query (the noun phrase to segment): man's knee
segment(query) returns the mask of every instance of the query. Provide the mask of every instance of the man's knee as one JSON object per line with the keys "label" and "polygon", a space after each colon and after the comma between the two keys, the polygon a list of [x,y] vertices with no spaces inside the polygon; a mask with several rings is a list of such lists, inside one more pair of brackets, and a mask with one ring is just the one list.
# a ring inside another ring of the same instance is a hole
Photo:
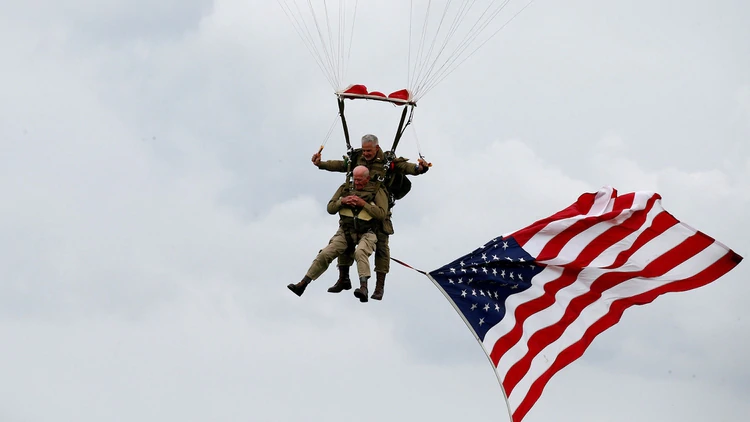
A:
{"label": "man's knee", "polygon": [[357,261],[364,260],[362,259],[369,260],[370,253],[372,252],[370,252],[363,248],[359,248],[355,250],[354,255],[354,259]]}
{"label": "man's knee", "polygon": [[337,265],[340,266],[350,266],[353,264],[354,260],[353,255],[345,253],[344,254],[340,254],[337,259]]}
{"label": "man's knee", "polygon": [[323,250],[318,254],[314,260],[314,261],[322,264],[329,265],[336,257],[337,256],[327,251]]}
{"label": "man's knee", "polygon": [[323,261],[331,262],[342,255],[344,248],[336,243],[330,243],[321,250],[316,258]]}

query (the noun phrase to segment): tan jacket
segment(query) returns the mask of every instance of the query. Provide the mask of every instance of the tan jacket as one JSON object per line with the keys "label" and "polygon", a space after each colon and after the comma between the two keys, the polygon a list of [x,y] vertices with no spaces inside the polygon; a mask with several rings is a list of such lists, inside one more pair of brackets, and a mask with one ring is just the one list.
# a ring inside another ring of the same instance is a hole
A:
{"label": "tan jacket", "polygon": [[350,191],[345,182],[340,186],[331,198],[327,206],[327,213],[332,214],[339,213],[342,217],[354,217],[354,210],[350,206],[342,205],[341,200],[344,197],[353,194],[362,198],[367,202],[358,215],[358,219],[368,221],[372,219],[382,222],[386,218],[388,209],[388,199],[386,193],[382,188],[377,188],[375,183],[370,181],[363,191]]}

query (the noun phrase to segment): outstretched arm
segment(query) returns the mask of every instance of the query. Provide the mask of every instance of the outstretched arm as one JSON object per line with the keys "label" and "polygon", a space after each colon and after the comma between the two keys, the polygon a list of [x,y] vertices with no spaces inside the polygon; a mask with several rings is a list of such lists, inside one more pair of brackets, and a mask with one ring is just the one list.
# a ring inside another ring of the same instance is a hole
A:
{"label": "outstretched arm", "polygon": [[420,158],[416,164],[408,162],[406,158],[401,157],[394,161],[395,167],[395,171],[403,174],[412,175],[420,175],[426,173],[429,169],[429,164],[424,159]]}
{"label": "outstretched arm", "polygon": [[312,163],[320,169],[335,172],[346,172],[347,170],[346,162],[342,160],[332,160],[322,161],[320,151],[312,156]]}

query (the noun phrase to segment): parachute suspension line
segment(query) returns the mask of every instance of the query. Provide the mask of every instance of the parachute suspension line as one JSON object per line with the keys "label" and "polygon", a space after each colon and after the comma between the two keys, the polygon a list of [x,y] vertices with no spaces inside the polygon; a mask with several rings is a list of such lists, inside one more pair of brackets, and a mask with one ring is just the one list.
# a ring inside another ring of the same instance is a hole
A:
{"label": "parachute suspension line", "polygon": [[[343,80],[343,61],[341,51],[342,51],[341,44],[342,40],[341,31],[341,22],[343,1],[339,1],[339,8],[337,35],[337,42],[334,44],[331,21],[329,13],[327,2],[323,0],[323,4],[325,16],[326,27],[328,34],[329,45],[331,49],[330,55],[333,67],[334,79],[337,83],[337,86],[340,87]],[[309,4],[312,5],[312,1],[308,0]]]}
{"label": "parachute suspension line", "polygon": [[[437,41],[440,30],[443,26],[447,12],[448,12],[451,2],[451,0],[448,0],[446,4],[437,27],[435,35],[433,38],[425,58],[428,59],[431,57]],[[417,82],[419,80],[429,62],[428,60],[422,60],[417,75]]]}
{"label": "parachute suspension line", "polygon": [[[478,38],[480,33],[486,29],[487,27],[505,7],[511,0],[505,0],[497,9],[491,12],[491,16],[477,28],[477,22],[472,28],[473,33],[467,36],[460,47],[460,51],[454,56],[450,62],[446,62],[434,75],[425,92],[430,90],[448,76],[485,44],[504,28],[524,10],[531,4],[532,0],[517,12],[508,20],[504,23],[486,39],[482,42],[467,55],[462,58],[461,57],[470,46],[472,42]],[[454,66],[455,62],[460,59],[462,59]],[[487,13],[486,9],[482,16]]]}
{"label": "parachute suspension line", "polygon": [[424,42],[427,34],[427,25],[429,17],[432,2],[429,0],[425,13],[424,22],[422,25],[422,31],[416,54],[413,70],[414,77],[416,83],[417,73],[417,68],[422,59]]}
{"label": "parachute suspension line", "polygon": [[[447,34],[435,58],[432,62],[425,76],[425,80],[431,74],[433,73],[436,63],[445,51],[448,44],[458,30],[464,18],[476,1],[476,0],[471,1],[466,1],[462,3],[457,14],[455,15],[450,27],[447,32]],[[425,82],[426,81],[422,81],[416,85],[415,91],[419,92],[422,88]],[[444,15],[447,13],[450,3],[448,3],[444,11]],[[437,40],[437,32],[434,39]]]}
{"label": "parachute suspension line", "polygon": [[[427,30],[427,24],[431,2],[429,2],[425,15],[425,21],[422,27],[422,36],[418,45],[418,53],[413,66],[415,74],[411,74],[412,66],[412,61],[411,57],[413,25],[414,19],[413,0],[410,3],[409,26],[409,39],[408,46],[409,52],[407,69],[408,73],[407,86],[412,87],[416,86],[421,76],[415,72],[418,66],[420,68],[420,75],[426,63],[426,60],[419,53],[423,51],[424,42]],[[463,18],[470,8],[469,4],[473,4],[476,0],[469,1],[464,1],[460,7],[459,12],[454,17],[450,27],[448,30],[448,34],[439,51],[438,57],[442,54],[448,42],[458,29]],[[438,30],[440,29],[450,6],[451,0],[448,0],[443,12]],[[437,34],[433,39],[432,46],[428,55],[429,58],[437,39]],[[418,65],[422,61],[422,67]],[[415,79],[413,83],[412,76]]]}
{"label": "parachute suspension line", "polygon": [[[475,48],[470,48],[475,45],[479,38],[506,8],[512,0],[490,1],[488,5],[477,10],[478,17],[472,18],[473,23],[457,42],[450,53],[445,54],[448,49],[448,45],[452,38],[460,38],[456,36],[460,24],[464,21],[475,6],[476,0],[464,0],[460,5],[453,18],[453,22],[445,35],[443,41],[434,58],[430,54],[434,51],[431,47],[427,56],[419,55],[416,60],[423,60],[430,63],[422,63],[423,73],[421,71],[419,77],[409,78],[409,86],[412,91],[412,97],[414,101],[418,100],[447,77],[510,23],[522,12],[532,4],[534,0],[531,0],[494,31]],[[426,36],[426,27],[423,27],[423,40]],[[434,37],[440,36],[440,26]],[[446,4],[446,10],[442,13],[445,15],[450,4]],[[413,20],[410,14],[410,25]],[[441,19],[441,27],[443,23]]]}
{"label": "parachute suspension line", "polygon": [[[503,0],[495,10],[491,12],[492,4],[490,4],[484,9],[479,17],[474,23],[456,48],[451,56],[443,63],[438,71],[440,75],[448,65],[449,66],[459,58],[468,47],[479,35],[484,28],[503,10],[510,0]],[[435,77],[435,74],[428,74],[425,78],[419,85],[417,91],[421,92],[425,85],[429,84],[430,80]],[[433,60],[433,65],[436,64],[438,59]],[[473,1],[470,7],[470,9],[473,5]],[[486,17],[489,13],[489,17]]]}
{"label": "parachute suspension line", "polygon": [[[350,18],[347,13],[349,9],[348,0],[338,0],[338,7],[330,5],[330,1],[308,0],[276,0],[289,19],[300,38],[308,49],[331,86],[336,91],[340,89],[345,78],[348,62],[351,55],[352,41],[354,34],[354,23],[357,11],[358,1],[354,2],[354,14],[351,18],[351,28],[347,28]],[[347,41],[347,31],[351,36]],[[301,5],[303,1],[308,4]],[[338,17],[333,15],[338,12]],[[338,28],[332,28],[335,24]]]}
{"label": "parachute suspension line", "polygon": [[[349,39],[350,40],[348,48],[347,57],[345,61],[344,68],[344,74],[345,76],[348,69],[348,63],[350,59],[351,55],[351,49],[354,37],[354,31],[358,4],[358,0],[355,0],[354,5],[354,9],[352,17],[351,31]],[[344,28],[345,30],[345,25]]]}
{"label": "parachute suspension line", "polygon": [[[413,122],[412,122],[411,126],[412,132],[413,133],[416,145],[419,158],[420,158],[426,161],[426,157],[422,154],[421,149],[421,148],[417,134],[416,128]],[[432,167],[432,163],[427,162],[427,167]]]}
{"label": "parachute suspension line", "polygon": [[409,19],[408,47],[407,66],[407,87],[412,87],[411,80],[411,67],[412,33],[413,9],[413,0],[410,0]]}
{"label": "parachute suspension line", "polygon": [[535,1],[531,0],[526,4],[517,12],[513,15],[495,31],[485,40],[475,48],[464,58],[455,66],[449,71],[445,72],[441,77],[437,78],[429,85],[425,91],[425,93],[441,82],[454,71],[464,62],[470,58],[478,50],[485,44],[490,41],[493,37],[508,25],[519,15]]}
{"label": "parachute suspension line", "polygon": [[[463,2],[461,7],[459,11],[456,15],[448,31],[448,34],[441,47],[435,60],[428,73],[431,73],[434,67],[434,65],[445,50],[450,39],[452,39],[455,34],[460,26],[460,23],[473,5],[476,0],[469,2]],[[447,6],[446,11],[447,13]]]}
{"label": "parachute suspension line", "polygon": [[424,159],[424,157],[421,151],[421,149],[419,141],[416,130],[415,125],[412,123],[411,127],[417,149],[418,155],[419,157]]}
{"label": "parachute suspension line", "polygon": [[[289,8],[291,15],[295,18],[294,22],[297,26],[295,27],[310,51],[313,55],[322,71],[332,87],[336,88],[339,85],[335,79],[331,65],[331,61],[324,42],[321,36],[321,40],[323,52],[322,53],[317,43],[308,24],[304,18],[304,13],[300,8],[299,4],[295,3],[297,15],[294,15],[293,11]],[[316,19],[315,24],[318,29],[318,33],[321,34]],[[315,16],[314,11],[311,10],[314,18]]]}
{"label": "parachute suspension line", "polygon": [[332,87],[337,88],[336,82],[332,77],[330,70],[325,66],[325,61],[312,36],[311,32],[302,16],[302,13],[297,4],[295,4],[297,11],[296,15],[290,6],[284,0],[277,0],[277,1],[289,19],[298,35],[306,46],[315,60],[318,66]]}
{"label": "parachute suspension line", "polygon": [[[334,79],[337,83],[341,81],[339,72],[340,64],[338,56],[334,54],[335,46],[333,42],[333,38],[331,28],[327,3],[325,0],[323,0],[323,6],[324,10],[326,27],[328,36],[328,40],[331,51],[330,57],[331,59],[333,72],[334,74]],[[311,8],[312,8],[312,0],[307,0]]]}
{"label": "parachute suspension line", "polygon": [[329,128],[328,132],[327,132],[325,137],[319,148],[318,153],[322,152],[322,151],[330,138],[334,128],[338,119],[338,113],[337,113],[333,120],[333,121]]}
{"label": "parachute suspension line", "polygon": [[345,73],[344,65],[345,61],[345,53],[343,32],[342,28],[345,28],[346,21],[344,11],[344,7],[343,2],[339,2],[338,27],[338,49],[339,65],[341,80],[343,80],[343,76]]}
{"label": "parachute suspension line", "polygon": [[[327,47],[325,41],[323,33],[321,30],[317,15],[315,12],[312,2],[312,0],[308,0],[308,4],[322,47],[329,65],[329,69],[332,74],[332,79],[336,85],[333,86],[338,87],[340,82],[336,71],[335,59],[332,54]],[[328,21],[327,6],[325,0],[323,1],[324,9],[326,13],[326,22]],[[327,24],[328,28],[331,27]],[[333,47],[331,44],[331,48]],[[329,34],[330,36],[330,29]]]}
{"label": "parachute suspension line", "polygon": [[339,14],[340,18],[339,33],[339,49],[341,64],[341,78],[339,88],[344,87],[343,82],[347,74],[348,66],[351,56],[352,41],[354,37],[354,31],[358,4],[358,0],[354,0],[354,9],[352,17],[351,28],[349,36],[349,43],[347,48],[346,38],[347,18],[345,3],[345,0],[339,0]]}
{"label": "parachute suspension line", "polygon": [[[445,38],[442,46],[439,50],[438,56],[433,59],[429,58],[434,48],[431,47],[429,52],[426,57],[420,55],[417,59],[418,63],[415,63],[415,69],[421,63],[419,75],[415,75],[414,82],[408,86],[413,87],[414,97],[419,97],[421,89],[420,86],[424,84],[424,80],[428,78],[437,61],[444,51],[449,41],[455,34],[466,15],[477,0],[468,0],[463,2],[459,8],[459,13],[456,14]],[[448,1],[445,6],[440,23],[433,38],[433,47],[438,37],[444,18],[450,8],[451,1]],[[420,41],[420,52],[422,49],[427,30],[427,24],[429,11],[428,9],[423,26],[423,37]],[[432,61],[429,71],[424,75],[424,69]]]}

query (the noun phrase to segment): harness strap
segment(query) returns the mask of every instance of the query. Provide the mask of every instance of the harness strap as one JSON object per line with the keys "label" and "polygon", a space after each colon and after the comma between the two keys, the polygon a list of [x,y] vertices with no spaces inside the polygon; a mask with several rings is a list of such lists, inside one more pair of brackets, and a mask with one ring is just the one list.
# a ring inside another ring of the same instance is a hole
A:
{"label": "harness strap", "polygon": [[[405,106],[400,119],[392,147],[391,152],[395,153],[398,144],[402,136],[406,129],[412,121],[413,118],[414,106],[412,105]],[[409,116],[408,121],[406,120],[407,112],[409,112]]]}
{"label": "harness strap", "polygon": [[351,146],[349,132],[344,111],[345,107],[345,103],[343,98],[339,96],[338,101],[339,115],[341,120],[344,133],[345,140],[347,148],[347,154],[344,156],[345,160],[348,158],[347,162],[346,181],[347,186],[354,182],[351,180],[352,174],[353,150]]}
{"label": "harness strap", "polygon": [[341,120],[343,128],[347,150],[351,150],[352,148],[350,142],[350,138],[348,128],[344,111],[345,106],[344,99],[338,96],[338,103],[339,113]]}

